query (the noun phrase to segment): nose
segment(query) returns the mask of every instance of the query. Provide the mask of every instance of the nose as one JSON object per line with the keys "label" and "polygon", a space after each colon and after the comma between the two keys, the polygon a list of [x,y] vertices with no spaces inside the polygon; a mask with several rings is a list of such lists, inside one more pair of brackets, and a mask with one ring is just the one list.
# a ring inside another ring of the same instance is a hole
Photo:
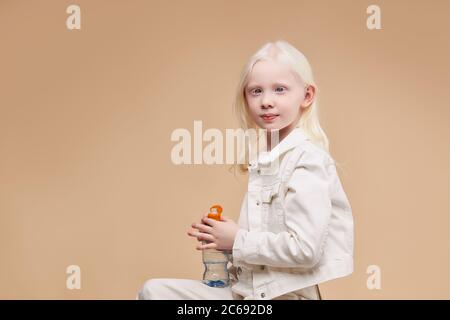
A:
{"label": "nose", "polygon": [[264,94],[264,96],[262,98],[262,106],[261,104],[262,109],[274,108],[273,107],[274,103],[272,98],[270,94]]}

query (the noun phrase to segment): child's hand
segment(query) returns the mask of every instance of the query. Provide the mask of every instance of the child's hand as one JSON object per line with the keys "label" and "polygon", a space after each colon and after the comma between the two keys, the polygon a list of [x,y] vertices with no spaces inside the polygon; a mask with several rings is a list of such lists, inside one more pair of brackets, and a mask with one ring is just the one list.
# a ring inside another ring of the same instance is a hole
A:
{"label": "child's hand", "polygon": [[214,219],[207,218],[207,213],[202,219],[202,223],[193,223],[192,227],[197,229],[200,231],[196,232],[188,231],[188,235],[198,238],[196,239],[200,242],[204,240],[210,243],[205,244],[201,244],[197,245],[196,249],[200,250],[212,248],[220,250],[224,250],[228,251],[232,250],[233,245],[236,234],[240,227],[231,219],[225,216],[222,216],[222,220],[218,221]]}

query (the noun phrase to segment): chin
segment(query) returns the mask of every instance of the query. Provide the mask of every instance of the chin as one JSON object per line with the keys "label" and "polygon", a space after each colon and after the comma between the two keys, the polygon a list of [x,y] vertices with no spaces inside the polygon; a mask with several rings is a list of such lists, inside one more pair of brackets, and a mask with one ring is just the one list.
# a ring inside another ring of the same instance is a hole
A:
{"label": "chin", "polygon": [[280,126],[275,124],[268,124],[264,123],[259,126],[263,129],[265,129],[270,132],[272,131],[276,131],[281,130]]}

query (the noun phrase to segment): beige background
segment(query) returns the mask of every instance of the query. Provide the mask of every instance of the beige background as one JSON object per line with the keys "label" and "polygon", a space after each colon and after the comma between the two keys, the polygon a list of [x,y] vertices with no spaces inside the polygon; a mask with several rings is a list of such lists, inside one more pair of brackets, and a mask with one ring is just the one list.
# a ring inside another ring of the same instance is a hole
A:
{"label": "beige background", "polygon": [[[241,66],[265,42],[284,38],[302,51],[310,60],[319,89],[322,125],[330,139],[332,156],[344,166],[338,171],[353,209],[355,224],[355,271],[352,276],[322,285],[323,297],[341,299],[450,298],[449,210],[450,170],[449,138],[450,64],[448,1],[375,1],[381,8],[382,30],[369,31],[366,27],[366,9],[373,1],[79,1],[32,1],[0,0],[0,299],[133,299],[140,285],[148,278],[165,277],[200,279],[203,271],[200,251],[195,250],[196,241],[185,233],[213,203],[222,203],[225,213],[237,220],[246,185],[246,176],[233,177],[224,165],[175,166],[170,160],[170,135],[175,128],[193,129],[193,120],[202,120],[204,129],[238,127],[230,109]],[[73,2],[81,6],[81,31],[66,29],[66,7]],[[76,264],[82,269],[81,290],[66,290],[66,266]],[[382,290],[369,290],[366,285],[368,265],[380,266]]]}

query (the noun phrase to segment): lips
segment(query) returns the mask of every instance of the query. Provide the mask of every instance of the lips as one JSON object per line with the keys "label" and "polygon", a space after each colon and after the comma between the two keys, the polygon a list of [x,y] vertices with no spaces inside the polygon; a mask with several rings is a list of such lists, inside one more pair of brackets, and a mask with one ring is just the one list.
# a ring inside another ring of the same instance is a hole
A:
{"label": "lips", "polygon": [[269,114],[265,114],[261,115],[261,118],[266,121],[269,121],[274,119],[279,115],[277,114],[267,113]]}

